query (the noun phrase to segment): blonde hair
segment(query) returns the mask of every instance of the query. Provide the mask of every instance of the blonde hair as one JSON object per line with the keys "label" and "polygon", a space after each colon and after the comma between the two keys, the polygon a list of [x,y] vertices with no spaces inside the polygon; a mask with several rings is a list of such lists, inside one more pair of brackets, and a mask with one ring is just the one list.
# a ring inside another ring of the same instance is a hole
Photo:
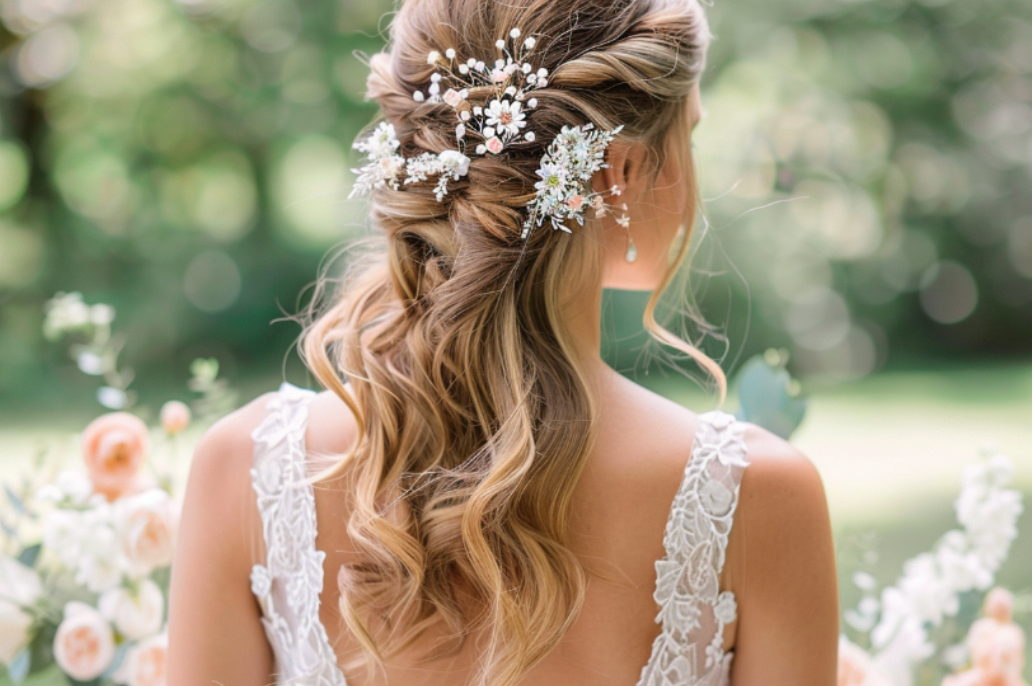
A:
{"label": "blonde hair", "polygon": [[[558,643],[582,606],[587,574],[568,544],[569,504],[595,435],[596,407],[585,367],[560,315],[568,287],[599,278],[601,259],[598,225],[593,221],[571,234],[545,229],[533,231],[526,244],[520,239],[523,207],[532,196],[540,157],[561,126],[591,122],[605,130],[624,124],[620,139],[644,143],[652,153],[654,179],[673,138],[694,197],[686,99],[703,69],[709,32],[697,0],[409,0],[392,22],[390,48],[371,57],[368,93],[395,128],[405,156],[454,148],[454,121],[446,108],[411,97],[429,78],[428,52],[453,47],[460,55],[492,56],[494,42],[514,27],[538,38],[534,56],[551,74],[549,86],[535,91],[539,107],[528,114],[529,128],[540,135],[527,151],[473,157],[467,177],[451,183],[443,203],[435,201],[432,182],[373,192],[370,220],[379,233],[365,241],[325,311],[312,310],[300,340],[303,360],[323,386],[335,392],[354,413],[359,432],[351,448],[315,480],[342,479],[349,498],[348,532],[361,562],[342,567],[340,609],[347,626],[363,645],[363,661],[371,669],[408,647],[434,626],[457,648],[477,630],[486,636],[476,683],[495,686],[513,685]],[[643,323],[654,338],[695,358],[725,388],[720,366],[655,321],[655,306],[686,254],[691,232],[686,229],[676,257],[648,302]],[[482,610],[469,617],[456,591],[459,583]],[[689,202],[684,226],[692,227],[696,203]],[[326,292],[326,278],[319,280],[313,302]]]}

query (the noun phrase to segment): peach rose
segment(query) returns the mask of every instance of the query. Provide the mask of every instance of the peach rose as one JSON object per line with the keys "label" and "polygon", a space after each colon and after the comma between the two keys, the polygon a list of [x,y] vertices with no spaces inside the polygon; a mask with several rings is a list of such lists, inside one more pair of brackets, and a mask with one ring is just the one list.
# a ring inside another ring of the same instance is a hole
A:
{"label": "peach rose", "polygon": [[1020,626],[1012,621],[1013,596],[1004,589],[997,587],[990,591],[985,599],[983,610],[984,617],[977,620],[970,627],[966,641],[972,668],[944,678],[941,686],[1027,686],[1022,677],[1025,647],[1027,640]]}
{"label": "peach rose", "polygon": [[121,547],[129,566],[130,574],[137,578],[144,577],[154,569],[171,563],[174,550],[174,539],[178,521],[177,507],[167,492],[159,488],[153,488],[121,500],[116,505],[115,520]]}
{"label": "peach rose", "polygon": [[171,435],[177,434],[187,427],[191,419],[191,412],[188,406],[182,402],[174,400],[164,403],[160,411],[160,420],[163,427],[166,432]]}
{"label": "peach rose", "polygon": [[96,609],[84,603],[71,601],[65,605],[65,616],[57,630],[54,641],[54,657],[61,669],[69,676],[79,681],[90,681],[101,675],[111,664],[115,656],[114,634],[110,625]]}
{"label": "peach rose", "polygon": [[129,686],[163,686],[167,683],[168,645],[167,634],[162,633],[151,637],[138,643],[127,651],[125,660],[113,676],[113,680],[117,683]]}
{"label": "peach rose", "polygon": [[103,494],[108,501],[113,501],[135,489],[137,476],[149,448],[149,433],[146,424],[136,416],[126,412],[112,412],[100,416],[88,425],[82,435],[83,456],[89,477],[96,492]]}

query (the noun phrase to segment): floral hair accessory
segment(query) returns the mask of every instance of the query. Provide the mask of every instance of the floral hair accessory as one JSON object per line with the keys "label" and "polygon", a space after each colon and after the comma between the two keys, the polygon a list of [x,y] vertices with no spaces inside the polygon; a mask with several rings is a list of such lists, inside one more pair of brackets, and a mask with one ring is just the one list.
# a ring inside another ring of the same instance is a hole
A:
{"label": "floral hair accessory", "polygon": [[[458,148],[435,153],[425,152],[407,160],[397,152],[400,146],[391,123],[382,123],[365,139],[352,146],[367,154],[367,164],[352,171],[358,175],[349,197],[370,192],[375,188],[399,189],[399,175],[405,172],[402,184],[421,182],[436,174],[439,178],[433,192],[440,203],[448,192],[447,183],[467,175],[471,159],[467,155],[468,139],[475,139],[475,156],[498,155],[514,144],[535,142],[536,133],[527,129],[526,112],[538,107],[537,98],[529,97],[530,91],[548,86],[550,73],[545,67],[536,69],[528,59],[537,42],[531,35],[521,40],[521,30],[513,27],[506,38],[495,41],[500,56],[491,63],[473,58],[461,61],[453,48],[428,53],[427,63],[436,67],[427,89],[414,91],[413,98],[416,103],[445,103],[456,115],[455,136]],[[521,238],[526,239],[533,227],[541,225],[548,216],[553,227],[570,233],[564,222],[573,219],[584,226],[584,211],[591,206],[600,217],[609,209],[600,193],[592,192],[588,185],[593,173],[607,166],[603,161],[605,149],[624,126],[603,132],[589,123],[579,127],[563,127],[541,160],[535,197],[527,203],[528,217],[524,223]],[[487,89],[492,93],[487,104],[472,104],[470,93]],[[616,187],[607,192],[613,195],[620,194]]]}
{"label": "floral hair accessory", "polygon": [[[596,210],[596,217],[602,216],[608,206],[602,201],[605,194],[620,195],[620,191],[615,185],[606,193],[592,192],[589,183],[593,174],[608,165],[603,160],[606,147],[623,128],[623,124],[610,131],[601,131],[589,123],[579,127],[563,127],[558,135],[551,143],[536,172],[540,179],[535,185],[537,195],[528,203],[529,215],[523,225],[522,239],[526,239],[533,227],[541,225],[548,216],[554,229],[571,232],[565,224],[566,219],[574,219],[580,226],[584,224],[584,209],[591,206]],[[617,221],[627,227],[627,217],[623,216]]]}
{"label": "floral hair accessory", "polygon": [[348,197],[369,193],[375,188],[389,187],[398,190],[398,183],[396,178],[406,163],[404,158],[396,152],[401,144],[396,137],[394,126],[383,121],[366,139],[356,142],[352,147],[367,154],[368,163],[359,169],[352,169],[358,176]]}

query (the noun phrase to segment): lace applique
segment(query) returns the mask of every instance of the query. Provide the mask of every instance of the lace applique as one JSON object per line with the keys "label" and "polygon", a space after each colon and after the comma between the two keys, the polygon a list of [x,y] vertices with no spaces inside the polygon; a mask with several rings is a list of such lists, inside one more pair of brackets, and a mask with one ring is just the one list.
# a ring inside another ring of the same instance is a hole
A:
{"label": "lace applique", "polygon": [[301,482],[306,477],[304,435],[309,405],[316,392],[284,382],[267,405],[268,414],[250,435],[255,443],[254,463],[250,472],[262,521],[267,550],[266,565],[254,564],[250,575],[251,589],[261,605],[263,625],[277,662],[278,684],[303,684],[307,686],[346,686],[324,628],[319,619],[319,595],[323,588],[323,562],[326,554],[315,547],[316,531],[315,501],[312,486]]}
{"label": "lace applique", "polygon": [[[722,649],[724,627],[736,619],[736,601],[733,592],[719,590],[719,576],[724,565],[727,543],[739,494],[740,477],[747,464],[742,424],[737,423],[732,415],[716,411],[701,415],[692,454],[668,518],[664,536],[665,557],[655,563],[657,582],[654,598],[660,608],[656,621],[663,626],[653,645],[649,662],[643,669],[637,686],[722,686],[728,683],[732,654]],[[706,645],[697,644],[696,637],[712,626],[714,631]]]}

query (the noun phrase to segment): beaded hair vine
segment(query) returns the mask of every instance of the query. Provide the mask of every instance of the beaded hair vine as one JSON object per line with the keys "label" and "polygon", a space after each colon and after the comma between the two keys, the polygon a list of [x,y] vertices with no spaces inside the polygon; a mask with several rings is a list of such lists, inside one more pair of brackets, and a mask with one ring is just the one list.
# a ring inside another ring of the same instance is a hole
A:
{"label": "beaded hair vine", "polygon": [[[393,124],[382,122],[366,137],[352,146],[367,155],[367,163],[352,171],[358,175],[349,197],[366,194],[377,188],[400,189],[400,184],[411,184],[438,176],[434,192],[439,203],[448,192],[448,182],[465,176],[469,171],[468,140],[477,141],[472,154],[476,156],[498,155],[514,144],[535,141],[536,133],[528,128],[525,111],[538,107],[537,99],[529,93],[548,84],[550,75],[546,68],[535,69],[527,59],[534,49],[537,40],[530,36],[521,40],[521,30],[512,28],[507,40],[499,39],[495,44],[501,56],[491,63],[471,58],[461,62],[453,48],[428,53],[427,62],[436,68],[426,92],[418,90],[413,93],[414,102],[444,103],[455,112],[457,149],[448,149],[438,153],[423,152],[406,160],[398,151],[400,146]],[[591,175],[608,166],[604,161],[605,150],[624,125],[605,132],[588,123],[581,126],[563,126],[541,159],[533,198],[528,203],[521,238],[526,240],[532,230],[548,220],[554,229],[571,233],[565,222],[573,220],[583,227],[585,210],[592,208],[597,218],[617,208],[603,201],[606,195],[619,196],[621,191],[616,185],[604,192],[591,191]],[[472,88],[492,88],[493,94],[485,105],[470,102]],[[627,228],[629,219],[622,211],[616,221]]]}

